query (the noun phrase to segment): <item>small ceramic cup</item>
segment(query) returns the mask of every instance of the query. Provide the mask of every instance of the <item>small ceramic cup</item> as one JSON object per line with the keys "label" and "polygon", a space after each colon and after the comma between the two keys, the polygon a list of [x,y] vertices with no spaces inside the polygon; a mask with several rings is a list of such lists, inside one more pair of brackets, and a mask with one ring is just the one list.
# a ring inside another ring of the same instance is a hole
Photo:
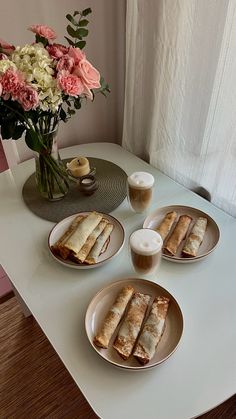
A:
{"label": "small ceramic cup", "polygon": [[80,178],[79,185],[79,191],[86,195],[92,195],[98,188],[98,184],[94,176],[92,175],[88,175]]}

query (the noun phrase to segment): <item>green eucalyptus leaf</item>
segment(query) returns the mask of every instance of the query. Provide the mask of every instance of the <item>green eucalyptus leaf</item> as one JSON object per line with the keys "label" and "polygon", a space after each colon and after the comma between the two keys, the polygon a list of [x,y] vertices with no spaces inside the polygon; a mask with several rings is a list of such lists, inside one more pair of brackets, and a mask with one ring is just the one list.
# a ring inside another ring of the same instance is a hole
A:
{"label": "green eucalyptus leaf", "polygon": [[32,129],[26,131],[25,140],[26,143],[29,148],[34,151],[39,152],[41,151],[43,147],[42,146],[38,137],[37,133]]}
{"label": "green eucalyptus leaf", "polygon": [[62,107],[60,110],[60,111],[59,115],[61,120],[64,122],[66,122],[67,117],[66,113]]}
{"label": "green eucalyptus leaf", "polygon": [[14,124],[10,124],[9,121],[7,121],[1,125],[1,135],[3,139],[11,139],[13,135],[14,131],[15,124],[14,126]]}
{"label": "green eucalyptus leaf", "polygon": [[66,15],[66,19],[70,21],[74,26],[78,26],[78,22],[76,20],[72,15],[68,14]]}
{"label": "green eucalyptus leaf", "polygon": [[66,29],[67,29],[68,34],[73,38],[78,38],[77,33],[77,31],[73,29],[69,24]]}
{"label": "green eucalyptus leaf", "polygon": [[42,46],[46,46],[48,45],[48,41],[45,37],[39,36],[41,35],[36,34],[35,39],[36,39],[36,43],[41,43],[44,45]]}
{"label": "green eucalyptus leaf", "polygon": [[75,47],[82,49],[81,50],[85,47],[86,43],[86,41],[79,41],[75,43]]}
{"label": "green eucalyptus leaf", "polygon": [[81,103],[79,98],[77,99],[75,99],[74,104],[75,109],[77,109],[77,110],[81,108]]}
{"label": "green eucalyptus leaf", "polygon": [[87,8],[82,11],[82,16],[86,16],[92,12],[91,8]]}
{"label": "green eucalyptus leaf", "polygon": [[104,78],[101,76],[100,78],[100,82],[101,86],[104,86],[105,82]]}
{"label": "green eucalyptus leaf", "polygon": [[82,28],[80,28],[76,30],[76,33],[78,37],[85,37],[87,36],[89,32],[88,29]]}
{"label": "green eucalyptus leaf", "polygon": [[105,91],[101,90],[100,92],[103,96],[107,97],[107,93],[106,95]]}
{"label": "green eucalyptus leaf", "polygon": [[16,140],[22,137],[23,134],[25,130],[25,127],[21,125],[17,125],[14,130],[14,132],[12,136],[12,139]]}
{"label": "green eucalyptus leaf", "polygon": [[65,38],[68,42],[70,45],[74,46],[75,44],[72,40],[65,36]]}
{"label": "green eucalyptus leaf", "polygon": [[79,26],[82,27],[87,26],[89,22],[87,19],[83,19],[79,21]]}

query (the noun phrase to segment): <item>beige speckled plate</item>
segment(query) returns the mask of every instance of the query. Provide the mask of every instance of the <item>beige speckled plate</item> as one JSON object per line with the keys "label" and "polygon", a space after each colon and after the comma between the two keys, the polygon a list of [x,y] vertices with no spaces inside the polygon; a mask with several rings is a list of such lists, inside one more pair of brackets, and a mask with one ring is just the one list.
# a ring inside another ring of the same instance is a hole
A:
{"label": "beige speckled plate", "polygon": [[[198,209],[186,206],[177,205],[173,205],[160,208],[156,210],[145,219],[143,226],[145,228],[155,229],[160,223],[168,212],[176,211],[178,215],[177,221],[180,216],[186,214],[193,218],[188,231],[186,238],[187,238],[189,234],[194,223],[198,217],[206,217],[208,221],[207,227],[202,244],[201,244],[196,257],[192,257],[188,258],[181,256],[183,247],[186,239],[181,243],[175,256],[168,255],[163,252],[163,258],[170,261],[180,263],[190,263],[195,262],[201,260],[209,255],[216,247],[219,241],[220,235],[219,228],[216,223],[209,215]],[[172,232],[176,224],[175,222],[171,230],[164,243],[165,244]]]}
{"label": "beige speckled plate", "polygon": [[[111,364],[126,370],[139,371],[150,369],[158,365],[167,359],[177,348],[183,332],[183,316],[180,308],[177,302],[169,292],[157,284],[148,280],[137,278],[128,278],[110,284],[98,292],[91,301],[88,307],[85,318],[85,328],[90,343],[96,352],[105,360]],[[123,360],[112,346],[113,343],[119,329],[118,326],[110,342],[108,349],[98,348],[93,342],[94,337],[100,328],[106,315],[122,288],[128,285],[132,285],[136,291],[148,294],[153,297],[151,301],[157,296],[164,296],[170,298],[170,304],[166,321],[166,326],[164,332],[153,359],[147,364],[143,366],[131,355],[127,361]]]}
{"label": "beige speckled plate", "polygon": [[62,259],[59,255],[54,254],[51,249],[51,246],[56,243],[69,227],[75,217],[79,215],[87,215],[91,212],[81,212],[70,216],[64,219],[55,225],[49,234],[48,241],[48,247],[51,254],[54,259],[58,262],[65,266],[76,269],[91,269],[104,264],[108,262],[120,252],[124,244],[125,236],[125,232],[123,227],[121,223],[114,217],[108,214],[101,213],[106,219],[114,225],[113,231],[110,236],[110,240],[105,252],[100,255],[97,263],[91,265],[85,264],[78,264],[70,260],[66,260]]}

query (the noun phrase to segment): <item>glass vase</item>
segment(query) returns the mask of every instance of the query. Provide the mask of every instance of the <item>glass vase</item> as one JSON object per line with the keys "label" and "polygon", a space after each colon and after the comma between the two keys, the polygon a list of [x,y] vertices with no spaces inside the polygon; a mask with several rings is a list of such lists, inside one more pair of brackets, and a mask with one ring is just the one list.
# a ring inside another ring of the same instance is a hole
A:
{"label": "glass vase", "polygon": [[61,200],[67,193],[69,189],[68,175],[67,174],[66,169],[60,157],[58,149],[57,138],[57,133],[58,129],[54,130],[47,133],[40,134],[42,139],[45,147],[41,152],[35,154],[35,158],[36,170],[35,174],[36,176],[36,183],[38,190],[42,197],[51,201]]}

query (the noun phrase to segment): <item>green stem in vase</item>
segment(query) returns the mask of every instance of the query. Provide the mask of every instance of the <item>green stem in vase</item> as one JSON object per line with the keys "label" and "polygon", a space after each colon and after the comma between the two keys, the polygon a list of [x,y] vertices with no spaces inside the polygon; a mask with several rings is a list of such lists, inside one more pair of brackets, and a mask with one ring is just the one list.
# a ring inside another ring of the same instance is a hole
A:
{"label": "green stem in vase", "polygon": [[65,189],[59,179],[61,177],[63,180],[63,184],[64,182],[66,186],[66,190],[69,186],[69,185],[66,178],[64,174],[64,169],[63,167],[63,173],[61,170],[58,166],[55,160],[50,156],[43,156],[45,162],[48,169],[50,168],[51,179],[51,183],[49,180],[50,185],[50,189],[52,188],[52,184],[55,180],[61,193],[65,194]]}
{"label": "green stem in vase", "polygon": [[36,176],[38,188],[43,197],[50,199],[48,200],[61,199],[66,194],[69,188],[68,175],[66,170],[61,160],[57,147],[56,137],[57,133],[58,119],[57,115],[46,115],[37,122],[37,126],[35,126],[35,132],[38,137],[40,142],[43,146],[37,155],[36,162]]}

